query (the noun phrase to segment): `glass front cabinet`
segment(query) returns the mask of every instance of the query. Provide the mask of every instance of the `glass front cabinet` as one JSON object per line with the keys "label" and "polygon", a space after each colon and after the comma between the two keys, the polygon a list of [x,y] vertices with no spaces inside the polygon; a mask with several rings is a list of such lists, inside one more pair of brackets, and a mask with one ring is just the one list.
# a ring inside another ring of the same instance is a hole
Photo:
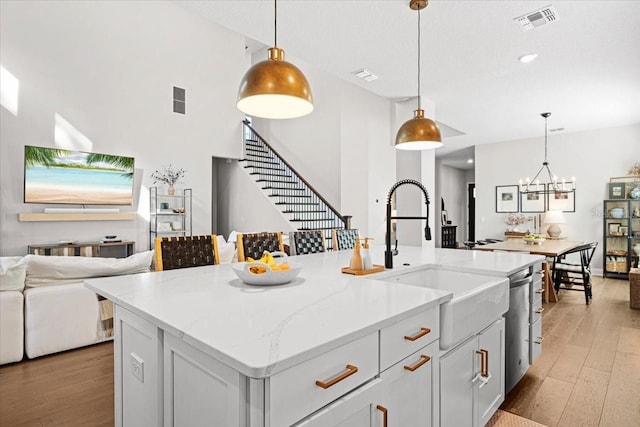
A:
{"label": "glass front cabinet", "polygon": [[604,201],[603,223],[603,255],[603,273],[604,277],[627,278],[630,268],[637,267],[640,251],[640,200],[630,199],[612,199]]}
{"label": "glass front cabinet", "polygon": [[164,237],[189,236],[192,234],[192,189],[185,189],[172,195],[159,193],[158,187],[150,187],[150,192],[149,249],[155,248],[155,237]]}

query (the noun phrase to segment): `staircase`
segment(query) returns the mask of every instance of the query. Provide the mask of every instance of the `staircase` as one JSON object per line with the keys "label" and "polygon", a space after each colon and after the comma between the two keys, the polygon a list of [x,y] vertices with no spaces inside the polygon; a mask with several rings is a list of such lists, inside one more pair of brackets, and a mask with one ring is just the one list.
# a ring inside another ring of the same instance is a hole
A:
{"label": "staircase", "polygon": [[248,121],[244,121],[244,157],[241,161],[255,181],[268,195],[297,230],[323,230],[328,250],[332,249],[331,233],[332,229],[342,229],[349,228],[350,217],[341,215],[264,140],[250,125]]}

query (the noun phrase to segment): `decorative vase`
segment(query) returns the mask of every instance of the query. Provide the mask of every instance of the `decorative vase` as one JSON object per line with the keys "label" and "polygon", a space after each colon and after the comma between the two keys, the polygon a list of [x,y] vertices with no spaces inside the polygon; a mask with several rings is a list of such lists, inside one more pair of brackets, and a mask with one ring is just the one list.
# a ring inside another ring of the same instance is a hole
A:
{"label": "decorative vase", "polygon": [[168,190],[168,195],[172,196],[175,195],[176,190],[174,186],[173,185],[169,185]]}
{"label": "decorative vase", "polygon": [[639,243],[637,244],[633,247],[633,249],[636,255],[640,256],[640,243]]}
{"label": "decorative vase", "polygon": [[629,195],[632,199],[636,200],[640,199],[640,187],[636,186],[636,187],[632,189],[629,193]]}

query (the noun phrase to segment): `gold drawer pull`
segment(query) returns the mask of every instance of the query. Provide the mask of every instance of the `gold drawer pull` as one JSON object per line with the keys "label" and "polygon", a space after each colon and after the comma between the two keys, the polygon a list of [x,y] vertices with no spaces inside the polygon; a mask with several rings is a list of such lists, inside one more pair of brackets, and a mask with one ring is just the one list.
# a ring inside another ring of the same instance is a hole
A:
{"label": "gold drawer pull", "polygon": [[546,310],[544,309],[546,308],[542,307],[537,310],[536,311],[537,314],[541,314]]}
{"label": "gold drawer pull", "polygon": [[417,334],[413,336],[404,336],[404,339],[407,340],[411,341],[415,341],[420,338],[426,335],[432,331],[430,329],[425,327],[420,327],[421,331]]}
{"label": "gold drawer pull", "polygon": [[430,360],[430,357],[425,355],[421,355],[419,361],[415,364],[411,366],[406,365],[405,364],[404,369],[409,371],[412,372],[419,368],[423,365]]}
{"label": "gold drawer pull", "polygon": [[538,337],[538,339],[533,342],[537,344],[542,344],[542,343],[544,339],[544,337]]}
{"label": "gold drawer pull", "polygon": [[481,357],[481,377],[485,377],[485,378],[489,376],[488,371],[488,350],[482,349],[476,351],[476,354],[479,354]]}
{"label": "gold drawer pull", "polygon": [[376,406],[377,410],[381,411],[383,415],[383,427],[387,427],[387,415],[388,409],[381,405],[378,405]]}
{"label": "gold drawer pull", "polygon": [[543,288],[539,288],[538,290],[537,288],[535,292],[539,294],[541,294],[545,292],[545,289]]}
{"label": "gold drawer pull", "polygon": [[326,382],[318,380],[316,381],[316,385],[324,389],[326,389],[330,387],[352,375],[358,372],[358,367],[348,364],[347,363],[345,372]]}

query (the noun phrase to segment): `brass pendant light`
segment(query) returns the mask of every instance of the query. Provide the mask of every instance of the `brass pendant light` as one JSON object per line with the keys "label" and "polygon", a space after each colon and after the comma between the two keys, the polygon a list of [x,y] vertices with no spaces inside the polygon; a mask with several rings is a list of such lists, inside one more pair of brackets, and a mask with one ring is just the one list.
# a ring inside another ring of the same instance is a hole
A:
{"label": "brass pendant light", "polygon": [[402,150],[420,150],[437,148],[443,146],[440,132],[435,122],[424,116],[424,111],[421,107],[420,80],[420,11],[428,6],[428,0],[410,0],[409,6],[413,10],[418,10],[418,109],[414,111],[414,117],[403,124],[397,132],[395,147]]}
{"label": "brass pendant light", "polygon": [[297,118],[313,112],[313,104],[310,86],[304,74],[294,65],[284,60],[284,51],[277,47],[277,2],[274,0],[274,46],[268,50],[268,59],[252,66],[246,73],[241,82],[238,94],[237,107],[247,115],[264,118],[279,119]]}

